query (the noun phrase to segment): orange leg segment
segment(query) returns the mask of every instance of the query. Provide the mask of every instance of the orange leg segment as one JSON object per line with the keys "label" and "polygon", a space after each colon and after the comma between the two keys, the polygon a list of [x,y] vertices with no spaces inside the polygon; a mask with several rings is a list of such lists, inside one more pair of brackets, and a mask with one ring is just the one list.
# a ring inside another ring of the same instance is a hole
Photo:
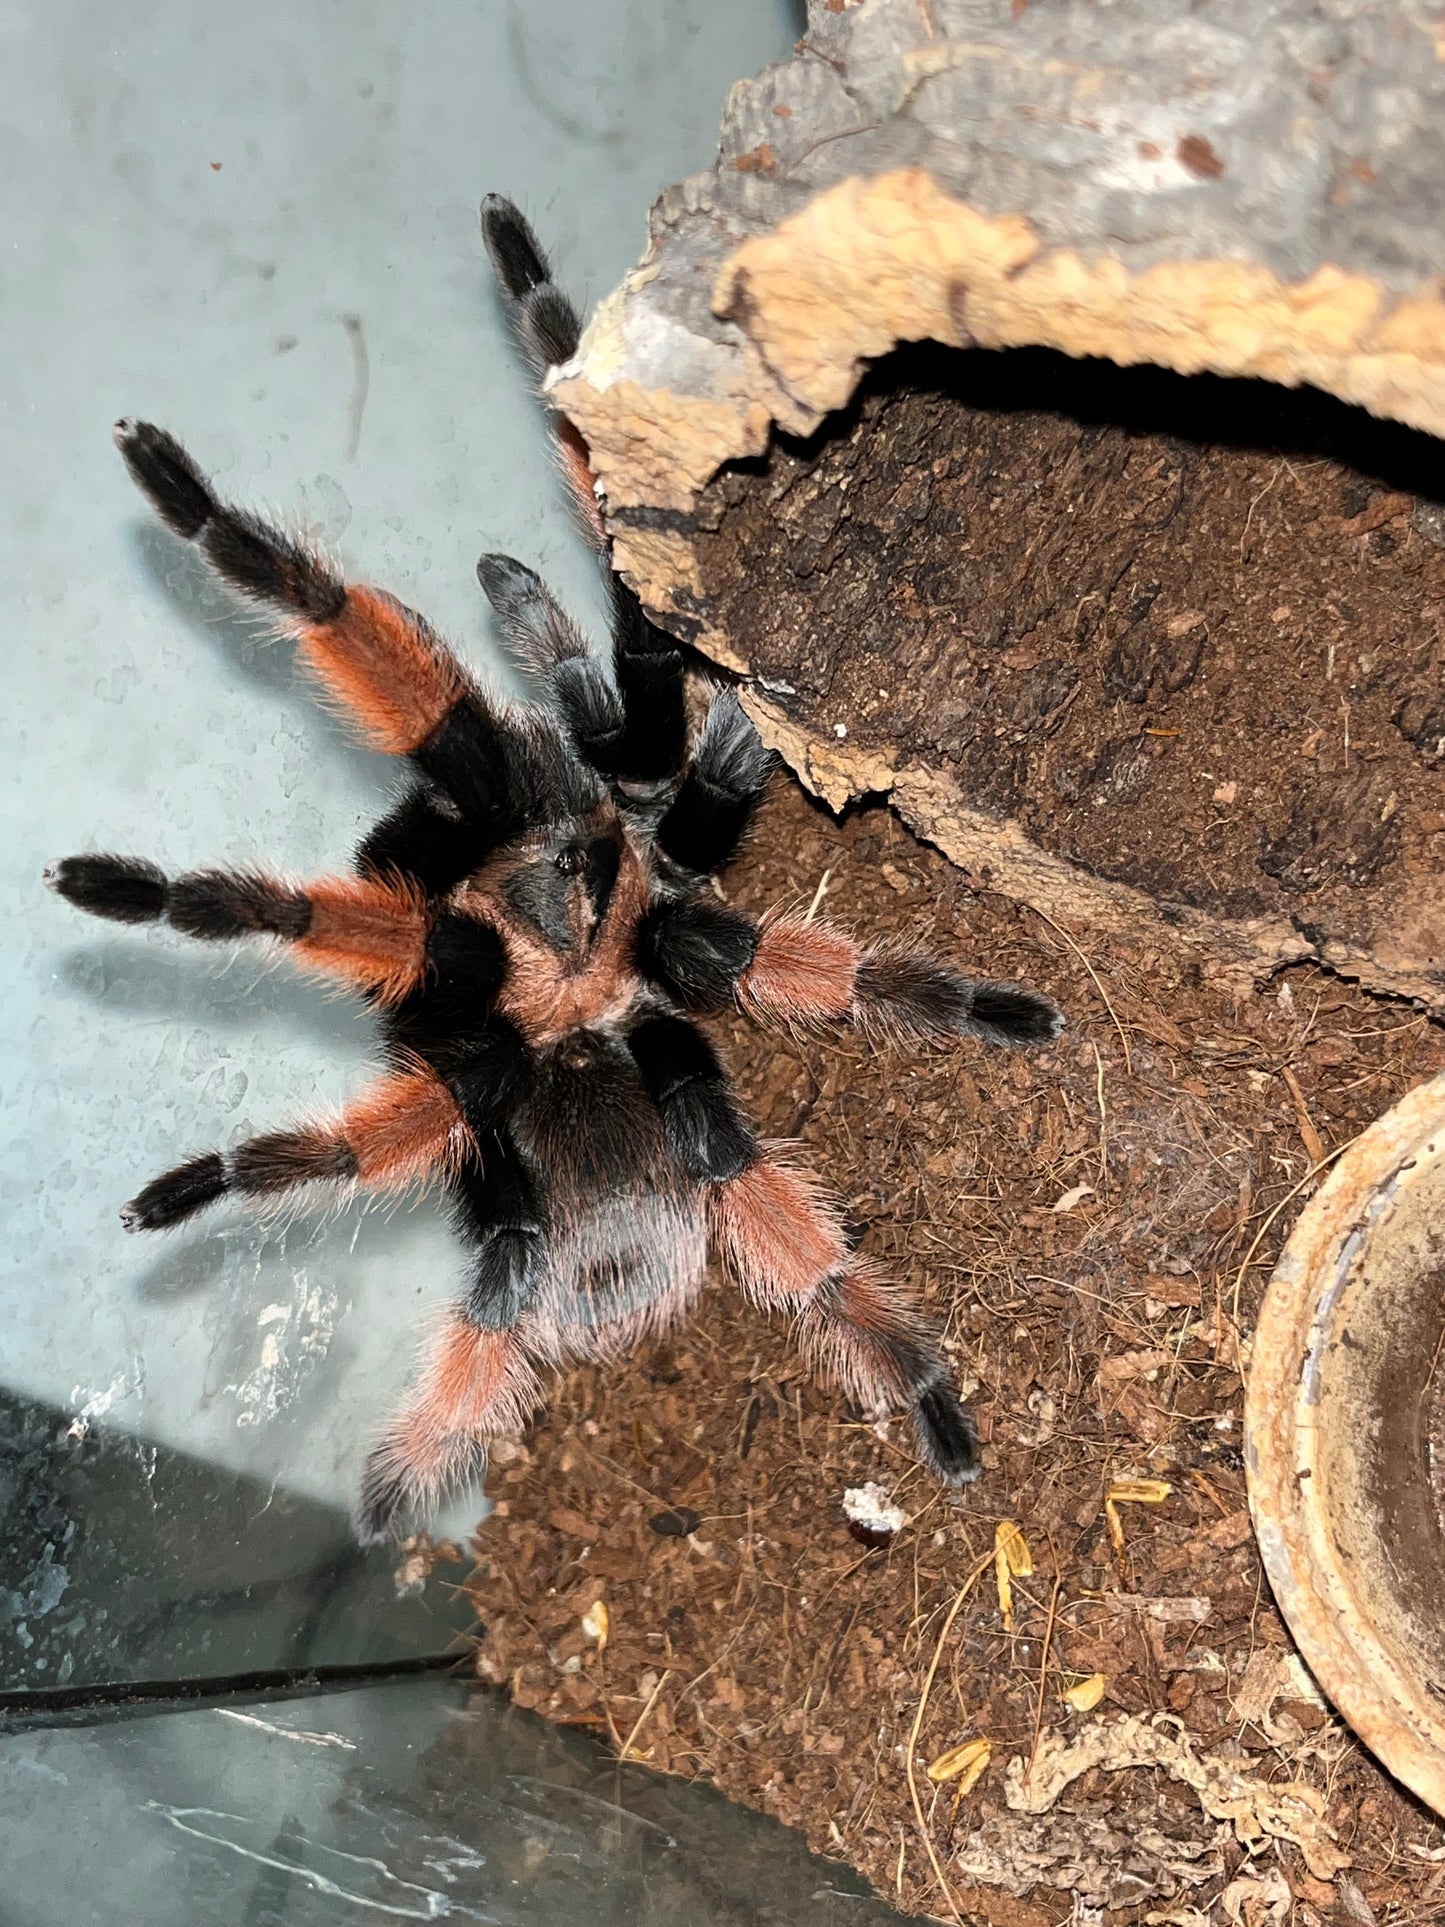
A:
{"label": "orange leg segment", "polygon": [[533,1367],[513,1332],[478,1328],[452,1309],[435,1336],[410,1399],[367,1461],[357,1522],[364,1541],[373,1543],[396,1535],[404,1519],[429,1515],[449,1488],[483,1469],[486,1438],[519,1431],[541,1395]]}
{"label": "orange leg segment", "polygon": [[381,751],[406,755],[420,748],[469,689],[459,665],[421,619],[385,593],[365,587],[347,588],[338,612],[321,620],[300,620],[287,624],[297,639],[304,662],[329,694],[357,723],[366,741]]}
{"label": "orange leg segment", "polygon": [[312,911],[306,932],[291,947],[300,964],[375,992],[384,1003],[397,1003],[419,986],[425,973],[430,919],[421,887],[395,873],[383,880],[357,877],[324,878],[305,887]]}
{"label": "orange leg segment", "polygon": [[838,1215],[812,1180],[776,1162],[761,1160],[733,1181],[709,1188],[710,1230],[745,1292],[767,1309],[787,1309],[795,1314],[795,1340],[816,1377],[838,1386],[863,1410],[884,1406],[910,1410],[920,1453],[946,1483],[961,1484],[978,1475],[976,1437],[952,1387],[935,1333],[909,1295],[886,1279],[878,1267],[848,1253]]}

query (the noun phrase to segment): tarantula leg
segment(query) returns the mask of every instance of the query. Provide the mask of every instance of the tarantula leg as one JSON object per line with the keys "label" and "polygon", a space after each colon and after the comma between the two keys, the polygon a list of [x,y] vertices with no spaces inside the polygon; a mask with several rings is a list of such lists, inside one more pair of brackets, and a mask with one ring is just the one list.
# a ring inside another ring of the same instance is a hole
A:
{"label": "tarantula leg", "polygon": [[420,891],[396,875],[386,879],[325,878],[300,886],[253,871],[204,870],[169,879],[155,866],[141,860],[99,854],[65,858],[48,868],[45,879],[64,899],[94,914],[124,922],[165,921],[181,934],[209,942],[257,936],[283,941],[297,962],[375,993],[385,1002],[410,993],[425,972],[430,922]]}
{"label": "tarantula leg", "polygon": [[271,1198],[314,1183],[352,1183],[373,1192],[402,1188],[456,1162],[468,1141],[462,1111],[448,1084],[428,1069],[414,1069],[385,1077],[365,1092],[334,1121],[264,1135],[245,1141],[230,1153],[210,1152],[194,1158],[149,1183],[120,1213],[127,1230],[167,1229],[228,1194]]}
{"label": "tarantula leg", "polygon": [[773,761],[733,690],[715,691],[686,775],[678,793],[658,824],[657,845],[682,869],[704,877],[717,872],[735,855],[754,819]]}
{"label": "tarantula leg", "polygon": [[319,557],[251,515],[220,502],[194,461],[173,437],[148,424],[126,419],[116,426],[116,440],[133,478],[174,533],[195,542],[222,580],[238,593],[272,610],[298,642],[302,659],[375,748],[411,757],[492,847],[511,838],[540,810],[568,813],[577,790],[558,731],[540,722],[509,718],[484,700],[456,660],[421,618],[379,590],[348,586]]}
{"label": "tarantula leg", "polygon": [[357,1514],[357,1534],[366,1545],[401,1537],[407,1522],[427,1518],[450,1488],[483,1471],[487,1438],[519,1431],[540,1397],[535,1371],[515,1332],[481,1326],[454,1307],[427,1346],[423,1368],[408,1402],[368,1458]]}
{"label": "tarantula leg", "polygon": [[795,1339],[815,1375],[838,1386],[864,1410],[883,1405],[909,1410],[919,1455],[947,1485],[971,1483],[980,1473],[975,1429],[953,1386],[934,1331],[905,1292],[885,1279],[877,1267],[849,1254],[841,1222],[812,1179],[770,1160],[760,1160],[738,1177],[709,1191],[709,1213],[714,1237],[747,1294],[765,1308],[795,1313]]}
{"label": "tarantula leg", "polygon": [[659,1109],[670,1150],[684,1170],[699,1181],[724,1181],[739,1176],[758,1155],[758,1138],[738,1106],[727,1077],[710,1043],[694,1025],[670,1014],[646,1017],[628,1032],[626,1040],[648,1094]]}
{"label": "tarantula leg", "polygon": [[741,913],[698,896],[655,904],[638,928],[637,961],[642,972],[690,1010],[717,1011],[733,999],[759,1022],[794,1028],[849,1022],[892,1039],[944,1044],[966,1034],[997,1044],[1046,1044],[1058,1036],[1064,1016],[1050,1000],[1022,986],[967,978],[935,959],[882,944],[865,949],[830,924],[783,915],[756,922]]}
{"label": "tarantula leg", "polygon": [[886,944],[860,948],[850,937],[828,924],[784,915],[765,920],[759,931],[755,955],[737,980],[738,1003],[760,1023],[808,1027],[842,1020],[875,1031],[892,1040],[943,1044],[965,1034],[999,1045],[1041,1045],[1054,1041],[1063,1027],[1064,1015],[1049,999],[1020,985],[968,978],[938,960]]}
{"label": "tarantula leg", "polygon": [[325,878],[298,886],[252,871],[206,870],[169,879],[155,866],[140,860],[101,855],[63,858],[47,870],[47,880],[65,899],[95,914],[126,922],[167,920],[179,933],[210,942],[258,935],[286,942],[289,955],[305,967],[357,986],[388,1006],[423,995],[444,999],[455,1017],[484,1010],[504,979],[506,952],[494,928],[470,916],[430,911],[420,886],[394,871],[386,876]]}
{"label": "tarantula leg", "polygon": [[609,775],[618,774],[618,757],[624,741],[624,717],[620,698],[604,665],[592,656],[584,638],[532,569],[508,556],[490,553],[478,559],[477,576],[500,622],[513,659],[546,687],[580,752],[593,767]]}
{"label": "tarantula leg", "polygon": [[464,1157],[449,1183],[457,1229],[473,1253],[468,1289],[461,1310],[468,1321],[486,1329],[510,1329],[535,1301],[540,1274],[545,1232],[536,1182],[508,1133],[493,1130],[480,1140],[477,1150]]}
{"label": "tarantula leg", "polygon": [[488,194],[481,203],[480,216],[483,238],[504,294],[512,308],[515,324],[539,382],[551,368],[571,359],[578,349],[582,322],[573,304],[553,278],[550,264],[532,229],[515,204],[499,194]]}
{"label": "tarantula leg", "polygon": [[[614,672],[626,726],[617,751],[615,775],[624,783],[647,791],[676,777],[685,762],[687,733],[683,683],[683,656],[675,640],[650,621],[632,590],[617,574],[612,575]],[[481,226],[488,251],[537,380],[577,353],[581,323],[574,307],[553,279],[550,265],[531,228],[515,205],[500,195],[488,195],[481,205]],[[555,417],[555,432],[565,475],[589,538],[604,555],[610,547],[597,502],[595,484],[586,445],[577,429],[561,415]]]}
{"label": "tarantula leg", "polygon": [[429,901],[447,895],[459,882],[479,869],[492,852],[494,843],[432,786],[424,782],[409,787],[389,813],[368,832],[356,851],[355,866],[362,875],[380,879],[395,873],[415,881]]}
{"label": "tarantula leg", "polygon": [[[510,200],[492,193],[481,203],[481,225],[484,241],[532,371],[540,386],[551,369],[571,359],[577,351],[582,324],[574,305],[552,277],[551,267],[528,222]],[[554,415],[554,433],[563,470],[586,534],[592,545],[605,554],[608,544],[598,505],[594,478],[585,441],[574,425],[561,415]]]}
{"label": "tarantula leg", "polygon": [[428,740],[470,689],[460,666],[420,618],[380,591],[348,586],[316,554],[250,514],[221,502],[194,461],[173,437],[150,424],[127,418],[116,424],[115,439],[132,477],[170,528],[182,538],[195,542],[222,580],[240,594],[275,611],[298,641],[304,658],[326,688],[356,718],[373,747],[397,753],[413,752]]}

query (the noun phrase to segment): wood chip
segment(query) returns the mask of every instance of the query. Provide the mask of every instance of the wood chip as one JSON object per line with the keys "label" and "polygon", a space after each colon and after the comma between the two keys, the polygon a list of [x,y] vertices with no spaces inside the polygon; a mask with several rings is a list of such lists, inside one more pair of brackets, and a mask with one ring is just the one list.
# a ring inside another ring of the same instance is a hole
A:
{"label": "wood chip", "polygon": [[1355,516],[1339,524],[1339,535],[1348,538],[1359,537],[1373,532],[1387,523],[1410,513],[1414,505],[1414,496],[1403,493],[1389,493],[1375,498],[1365,509]]}
{"label": "wood chip", "polygon": [[1216,1522],[1205,1535],[1210,1545],[1222,1549],[1231,1549],[1247,1543],[1254,1536],[1250,1512],[1245,1508],[1230,1514]]}
{"label": "wood chip", "polygon": [[598,1537],[597,1529],[591,1521],[579,1513],[566,1507],[553,1507],[547,1515],[547,1523],[556,1530],[569,1537],[591,1542]]}

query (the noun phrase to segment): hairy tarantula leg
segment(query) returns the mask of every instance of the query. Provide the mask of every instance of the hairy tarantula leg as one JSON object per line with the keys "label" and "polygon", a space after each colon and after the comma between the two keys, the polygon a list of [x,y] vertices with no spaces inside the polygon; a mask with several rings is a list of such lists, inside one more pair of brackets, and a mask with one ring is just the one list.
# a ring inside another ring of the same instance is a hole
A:
{"label": "hairy tarantula leg", "polygon": [[739,912],[697,896],[654,905],[638,928],[637,959],[641,972],[690,1009],[716,1012],[733,999],[758,1021],[788,1027],[814,1027],[846,1021],[893,1039],[945,1044],[964,1034],[997,1044],[1046,1044],[1057,1038],[1064,1016],[1050,1000],[1024,986],[967,978],[940,961],[885,944],[863,948],[828,923],[783,915],[765,919],[761,925]]}
{"label": "hairy tarantula leg", "polygon": [[705,877],[718,871],[734,856],[751,825],[763,793],[773,760],[733,690],[720,688],[714,694],[687,773],[677,795],[658,824],[657,844],[678,867]]}
{"label": "hairy tarantula leg", "polygon": [[487,1438],[518,1432],[541,1397],[535,1371],[515,1332],[478,1326],[460,1307],[451,1310],[425,1347],[423,1368],[408,1402],[368,1458],[356,1518],[358,1536],[366,1545],[401,1537],[407,1524],[427,1518],[450,1488],[484,1471]]}
{"label": "hairy tarantula leg", "polygon": [[1063,1028],[1064,1015],[1049,999],[1021,985],[968,978],[936,959],[882,943],[863,949],[844,933],[820,920],[810,923],[786,914],[762,922],[754,958],[738,978],[737,995],[742,1009],[762,1023],[807,1027],[835,1021],[850,1022],[894,1040],[944,1044],[964,1034],[1000,1045],[1042,1045],[1052,1042]]}
{"label": "hairy tarantula leg", "polygon": [[503,554],[487,554],[478,559],[478,578],[500,622],[511,654],[521,667],[545,685],[581,754],[595,768],[611,776],[618,773],[618,757],[624,743],[624,716],[620,698],[604,665],[591,655],[584,637],[531,568]]}
{"label": "hairy tarantula leg", "polygon": [[374,747],[395,753],[413,753],[430,739],[471,688],[460,666],[420,618],[380,591],[347,585],[319,556],[251,514],[221,502],[194,461],[172,435],[129,417],[116,424],[115,439],[132,477],[166,524],[180,537],[195,542],[222,580],[240,594],[274,611],[298,641],[304,659],[332,696],[351,712]]}
{"label": "hairy tarantula leg", "polygon": [[645,1017],[627,1033],[626,1040],[644,1086],[660,1113],[670,1150],[684,1170],[697,1180],[717,1182],[735,1178],[748,1168],[758,1154],[757,1136],[738,1106],[727,1077],[710,1043],[692,1023],[669,1014]]}
{"label": "hairy tarantula leg", "polygon": [[173,532],[196,543],[217,573],[234,591],[274,611],[323,687],[354,719],[373,748],[410,756],[493,847],[515,835],[538,809],[566,810],[569,798],[565,754],[559,733],[539,721],[509,718],[482,698],[456,660],[421,618],[379,590],[349,586],[316,555],[249,514],[220,502],[194,461],[172,436],[148,424],[126,419],[116,426],[116,440],[132,476]]}
{"label": "hairy tarantula leg", "polygon": [[[626,733],[619,748],[616,773],[622,781],[650,787],[678,774],[687,751],[682,654],[675,641],[647,618],[632,590],[615,573],[612,578],[614,671],[625,717]],[[520,335],[538,379],[576,354],[581,328],[575,309],[553,280],[549,263],[528,223],[511,201],[491,194],[481,203],[482,232],[501,286],[512,307]],[[581,435],[565,417],[556,416],[555,431],[566,477],[590,539],[604,555],[610,549],[598,506],[589,456]]]}
{"label": "hairy tarantula leg", "polygon": [[571,359],[578,348],[582,322],[573,304],[553,278],[551,267],[529,223],[513,202],[495,192],[484,197],[479,211],[483,238],[503,293],[512,307],[517,330],[539,382],[551,368]]}
{"label": "hairy tarantula leg", "polygon": [[425,971],[430,920],[419,890],[398,877],[386,879],[324,878],[299,886],[253,871],[204,870],[171,878],[144,860],[99,854],[65,858],[48,868],[45,881],[69,902],[96,915],[130,923],[164,920],[182,934],[208,942],[257,936],[283,941],[299,964],[356,984],[391,1002],[413,990]]}
{"label": "hairy tarantula leg", "polygon": [[465,1156],[448,1182],[458,1232],[473,1253],[469,1286],[461,1308],[468,1321],[486,1329],[510,1329],[536,1300],[545,1234],[537,1185],[509,1133],[493,1130],[478,1138],[477,1149]]}
{"label": "hairy tarantula leg", "polygon": [[[520,339],[539,387],[551,368],[570,360],[577,351],[581,330],[580,318],[572,302],[553,279],[551,267],[528,222],[513,203],[500,195],[488,194],[480,205],[482,235]],[[589,541],[605,554],[608,544],[597,501],[594,478],[585,441],[574,425],[561,415],[554,415],[554,432],[565,477]]]}
{"label": "hairy tarantula leg", "polygon": [[764,1308],[795,1313],[795,1338],[812,1371],[866,1409],[883,1404],[910,1411],[919,1455],[945,1483],[958,1486],[980,1475],[976,1432],[955,1391],[935,1333],[906,1292],[887,1281],[875,1265],[849,1255],[841,1222],[813,1179],[765,1158],[731,1181],[712,1188],[708,1198],[712,1234],[746,1293]]}
{"label": "hairy tarantula leg", "polygon": [[48,869],[45,879],[63,898],[95,914],[124,922],[166,921],[181,934],[210,942],[258,935],[287,943],[289,955],[304,967],[358,986],[384,1004],[398,1004],[421,991],[464,992],[469,1010],[493,996],[503,980],[506,951],[492,926],[456,913],[432,914],[418,885],[401,876],[323,878],[298,886],[252,871],[205,870],[169,879],[155,866],[144,861],[101,854],[63,859]]}
{"label": "hairy tarantula leg", "polygon": [[347,1107],[337,1120],[247,1139],[231,1153],[210,1152],[193,1158],[149,1183],[120,1213],[127,1230],[156,1230],[176,1225],[225,1195],[271,1197],[311,1183],[354,1183],[373,1192],[406,1187],[457,1161],[468,1139],[462,1111],[448,1084],[428,1069],[412,1069],[383,1078]]}
{"label": "hairy tarantula leg", "polygon": [[462,880],[476,871],[493,851],[492,838],[479,834],[476,826],[443,802],[428,784],[412,785],[387,815],[369,831],[356,851],[355,866],[363,876],[383,878],[395,873],[415,881],[429,901],[446,895]]}

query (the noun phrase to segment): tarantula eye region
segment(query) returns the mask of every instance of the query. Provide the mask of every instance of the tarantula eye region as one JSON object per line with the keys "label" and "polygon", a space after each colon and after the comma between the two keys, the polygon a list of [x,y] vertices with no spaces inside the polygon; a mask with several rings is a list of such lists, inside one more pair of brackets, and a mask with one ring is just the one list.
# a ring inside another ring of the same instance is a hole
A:
{"label": "tarantula eye region", "polygon": [[588,864],[587,853],[577,845],[571,845],[559,852],[554,859],[555,867],[565,876],[572,877],[582,874],[586,869]]}

